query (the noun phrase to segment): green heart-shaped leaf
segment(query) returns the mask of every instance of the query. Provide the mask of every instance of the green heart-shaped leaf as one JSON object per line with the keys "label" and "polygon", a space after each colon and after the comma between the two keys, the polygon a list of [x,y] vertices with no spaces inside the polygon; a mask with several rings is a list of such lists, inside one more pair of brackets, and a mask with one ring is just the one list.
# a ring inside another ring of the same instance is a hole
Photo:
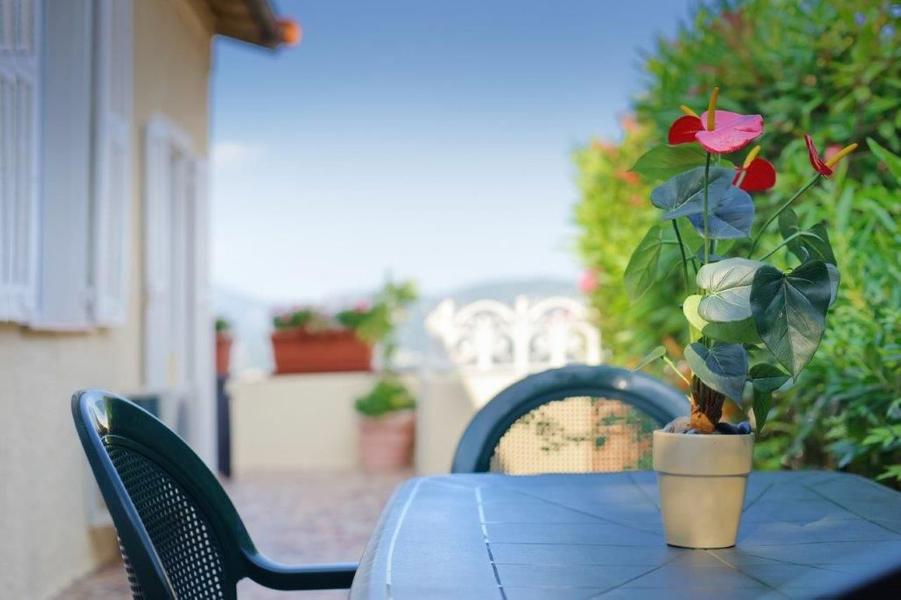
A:
{"label": "green heart-shaped leaf", "polygon": [[[708,234],[711,239],[730,239],[746,237],[749,232],[754,213],[754,205],[748,193],[732,185],[735,170],[721,167],[714,167],[709,170],[707,193],[708,223]],[[688,217],[696,231],[703,235],[703,225],[705,168],[698,167],[672,177],[652,191],[651,200],[653,205],[666,211],[663,218],[667,220],[682,217]]]}
{"label": "green heart-shaped leaf", "polygon": [[667,355],[664,346],[657,346],[640,361],[632,370],[637,371],[651,363]]}
{"label": "green heart-shaped leaf", "polygon": [[740,403],[748,368],[748,356],[742,344],[729,344],[716,342],[710,349],[700,343],[694,343],[686,347],[684,356],[694,374],[709,387],[725,395],[735,401]]}
{"label": "green heart-shaped leaf", "polygon": [[761,433],[767,421],[768,414],[771,407],[771,393],[755,388],[753,390],[753,402],[752,406],[754,415],[757,435]]}
{"label": "green heart-shaped leaf", "polygon": [[699,315],[698,308],[703,296],[695,294],[687,297],[683,302],[683,312],[690,325],[699,331],[702,331],[709,323]]}
{"label": "green heart-shaped leaf", "polygon": [[787,243],[789,250],[803,262],[810,260],[821,260],[825,263],[835,265],[836,261],[829,239],[825,223],[819,223],[806,230],[802,230],[799,224],[797,215],[790,207],[779,216],[779,228],[783,238],[788,240],[792,236],[796,236]]}
{"label": "green heart-shaped leaf", "polygon": [[752,366],[749,372],[749,376],[755,388],[765,392],[773,392],[777,390],[781,387],[791,378],[789,374],[777,367],[767,363],[763,363]]}
{"label": "green heart-shaped leaf", "polygon": [[631,170],[649,180],[665,180],[690,168],[705,165],[706,153],[700,146],[693,144],[681,144],[679,145],[660,145],[652,148],[639,158]]}
{"label": "green heart-shaped leaf", "polygon": [[788,369],[795,378],[812,358],[820,342],[825,326],[825,317],[831,293],[831,286],[828,271],[823,261],[811,261],[786,274],[768,265],[758,269],[753,280],[750,298],[752,313],[760,337],[779,362]]}
{"label": "green heart-shaped leaf", "polygon": [[706,264],[698,271],[696,279],[697,285],[709,293],[700,302],[698,315],[710,322],[725,322],[738,321],[751,318],[750,292],[755,273],[764,263],[743,258],[728,258],[715,263]]}
{"label": "green heart-shaped leaf", "polygon": [[749,344],[759,344],[761,341],[752,318],[729,322],[709,322],[702,317],[698,311],[702,299],[701,295],[689,295],[683,303],[683,313],[692,327],[705,336],[721,342]]}
{"label": "green heart-shaped leaf", "polygon": [[669,252],[666,246],[676,243],[668,238],[666,229],[660,224],[656,224],[646,234],[634,251],[624,272],[624,282],[626,290],[632,300],[637,300],[657,281],[663,278],[677,266],[679,258],[678,252]]}
{"label": "green heart-shaped leaf", "polygon": [[702,333],[706,336],[719,341],[731,343],[752,344],[760,344],[761,340],[756,328],[753,318],[750,317],[739,321],[725,322],[712,322],[702,329]]}

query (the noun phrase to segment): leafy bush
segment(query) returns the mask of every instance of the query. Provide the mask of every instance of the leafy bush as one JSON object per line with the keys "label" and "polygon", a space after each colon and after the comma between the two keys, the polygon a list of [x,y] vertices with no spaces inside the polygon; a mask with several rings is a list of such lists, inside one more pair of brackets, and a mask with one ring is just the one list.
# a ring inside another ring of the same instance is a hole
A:
{"label": "leafy bush", "polygon": [[[637,245],[657,215],[647,201],[651,188],[630,170],[653,139],[652,128],[626,117],[623,121],[623,141],[618,144],[597,140],[575,154],[582,200],[576,207],[576,221],[583,230],[579,240],[579,251],[585,263],[592,272],[596,283],[588,293],[602,332],[607,360],[618,364],[631,365],[651,347],[666,339],[673,350],[681,344],[676,340],[685,333],[681,316],[656,310],[670,292],[675,293],[677,288],[669,290],[656,288],[635,303],[629,299],[624,282],[624,273],[629,260],[629,250]],[[648,331],[655,332],[651,337],[644,334]]]}
{"label": "leafy bush", "polygon": [[[804,132],[815,132],[819,148],[870,139],[896,154],[901,149],[898,128],[901,123],[901,50],[890,1],[779,2],[770,0],[748,0],[744,2],[724,1],[699,8],[673,41],[660,40],[646,60],[647,91],[634,105],[639,126],[646,136],[659,140],[683,102],[701,108],[714,84],[728,91],[721,108],[741,112],[758,112],[768,116],[762,154],[780,165],[779,180],[768,205],[757,204],[762,218],[802,184],[810,172],[801,137]],[[765,435],[758,445],[759,467],[835,466],[901,485],[899,335],[899,211],[898,176],[888,170],[888,158],[860,149],[831,181],[809,194],[796,208],[803,226],[827,219],[838,264],[844,276],[820,351],[792,392],[774,405]],[[619,225],[631,193],[610,185],[612,177],[595,163],[579,159],[584,195],[576,214],[583,231],[580,247],[588,267],[602,270],[615,259],[598,257],[597,247],[627,253],[610,242],[609,232]],[[609,329],[622,322],[630,331],[624,335],[605,331],[607,343],[613,342],[615,360],[626,362],[649,351],[674,331],[655,321],[630,316],[620,288],[606,295],[603,285],[591,298]],[[638,240],[645,226],[636,214],[628,217],[620,234]],[[645,297],[642,313],[653,314],[666,298]],[[611,209],[586,218],[588,203]],[[627,131],[623,146],[637,159]],[[648,215],[652,209],[633,209]]]}

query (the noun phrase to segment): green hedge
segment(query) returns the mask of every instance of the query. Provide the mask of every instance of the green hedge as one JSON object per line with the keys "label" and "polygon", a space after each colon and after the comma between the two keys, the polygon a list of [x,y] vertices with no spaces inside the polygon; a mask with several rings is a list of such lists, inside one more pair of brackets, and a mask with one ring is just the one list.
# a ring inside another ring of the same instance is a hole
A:
{"label": "green hedge", "polygon": [[651,217],[646,184],[639,182],[626,186],[621,172],[650,144],[659,143],[682,103],[703,111],[711,87],[720,85],[722,109],[765,115],[763,154],[780,169],[776,192],[757,198],[759,211],[765,214],[808,180],[811,173],[801,135],[810,131],[820,148],[860,141],[862,147],[841,167],[834,178],[805,197],[796,210],[808,224],[826,218],[843,277],[839,300],[830,314],[829,330],[813,363],[793,390],[776,401],[757,455],[759,467],[840,467],[898,485],[901,481],[901,378],[899,342],[901,329],[901,275],[899,268],[901,196],[896,175],[866,146],[867,138],[896,153],[901,149],[898,128],[901,123],[901,45],[891,2],[822,2],[751,0],[744,2],[723,2],[699,7],[673,40],[661,40],[645,60],[646,92],[633,104],[637,122],[616,147],[592,145],[576,153],[583,196],[575,214],[581,228],[580,249],[587,267],[602,271],[601,287],[591,295],[615,361],[627,364],[663,341],[681,335],[682,323],[663,321],[654,315],[674,312],[658,309],[670,300],[665,293],[643,300],[641,307],[630,306],[621,287],[622,269]]}

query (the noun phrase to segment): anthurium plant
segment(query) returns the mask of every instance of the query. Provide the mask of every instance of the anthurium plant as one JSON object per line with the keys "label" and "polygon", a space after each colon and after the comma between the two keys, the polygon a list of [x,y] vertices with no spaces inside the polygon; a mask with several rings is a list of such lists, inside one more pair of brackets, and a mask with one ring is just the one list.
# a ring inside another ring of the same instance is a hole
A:
{"label": "anthurium plant", "polygon": [[[707,109],[699,115],[686,105],[668,132],[668,144],[653,148],[640,158],[632,170],[646,179],[663,181],[651,193],[650,202],[661,211],[661,222],[653,225],[634,251],[625,272],[625,286],[636,300],[662,279],[680,275],[686,292],[680,303],[690,332],[690,343],[682,353],[691,372],[688,376],[678,369],[662,347],[651,353],[641,364],[662,358],[690,387],[691,417],[681,430],[693,433],[751,433],[749,424],[738,427],[720,421],[726,398],[740,405],[749,397],[758,433],[765,425],[773,392],[791,386],[814,355],[825,330],[827,313],[835,298],[841,276],[829,241],[826,222],[803,228],[792,206],[813,186],[832,175],[838,164],[858,146],[854,143],[826,157],[820,155],[809,135],[805,137],[813,173],[810,181],[778,207],[760,224],[755,226],[755,205],[752,195],[768,191],[776,184],[775,166],[761,156],[761,145],[752,145],[764,134],[764,117],[717,110],[718,88],[713,89]],[[770,248],[760,247],[774,222],[783,240]]]}

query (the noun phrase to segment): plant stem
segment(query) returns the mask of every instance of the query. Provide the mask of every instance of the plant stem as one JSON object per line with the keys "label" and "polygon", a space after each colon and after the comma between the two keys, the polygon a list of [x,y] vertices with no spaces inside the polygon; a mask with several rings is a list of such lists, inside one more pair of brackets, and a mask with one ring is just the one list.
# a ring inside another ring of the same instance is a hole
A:
{"label": "plant stem", "polygon": [[709,180],[709,172],[711,161],[711,155],[708,151],[706,155],[704,178],[703,215],[703,223],[704,265],[708,264],[709,260],[709,253],[710,253],[708,236],[709,230],[708,202]]}
{"label": "plant stem", "polygon": [[685,293],[688,294],[689,290],[689,283],[687,261],[688,261],[685,248],[677,222],[677,219],[672,219],[672,223],[679,246],[682,258],[682,264],[683,278],[685,289]]}
{"label": "plant stem", "polygon": [[753,240],[751,248],[748,254],[749,258],[756,248],[762,235],[772,222],[778,218],[780,214],[792,204],[798,198],[817,182],[823,176],[818,173],[812,179],[774,212],[761,227]]}
{"label": "plant stem", "polygon": [[810,237],[818,239],[818,236],[805,231],[799,231],[791,235],[786,238],[779,244],[768,253],[762,257],[756,260],[762,261],[765,260],[771,256],[781,248],[785,246],[793,240],[799,237]]}
{"label": "plant stem", "polygon": [[682,373],[672,361],[668,356],[664,355],[662,358],[671,369],[687,384],[690,385],[691,383],[689,379],[685,377]]}

